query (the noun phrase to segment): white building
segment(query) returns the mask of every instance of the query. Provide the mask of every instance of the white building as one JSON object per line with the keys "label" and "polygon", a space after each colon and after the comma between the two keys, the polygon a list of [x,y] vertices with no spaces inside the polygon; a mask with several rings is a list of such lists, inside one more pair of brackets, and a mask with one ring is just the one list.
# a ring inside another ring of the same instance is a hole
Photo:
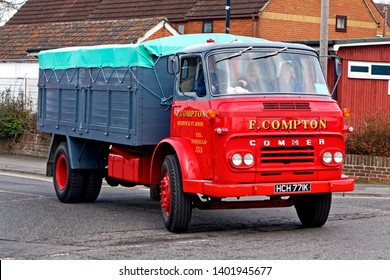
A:
{"label": "white building", "polygon": [[19,60],[0,60],[0,93],[9,90],[14,96],[21,94],[25,103],[26,107],[31,109],[35,111],[37,102],[38,93],[38,89],[37,87],[39,71],[38,62],[31,60],[27,61]]}

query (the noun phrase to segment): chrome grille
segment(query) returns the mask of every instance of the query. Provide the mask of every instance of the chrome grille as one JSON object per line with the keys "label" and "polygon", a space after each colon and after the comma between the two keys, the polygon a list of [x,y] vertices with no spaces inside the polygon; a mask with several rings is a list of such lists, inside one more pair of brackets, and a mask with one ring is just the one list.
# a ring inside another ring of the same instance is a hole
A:
{"label": "chrome grille", "polygon": [[314,163],[314,146],[292,146],[290,147],[262,147],[260,150],[260,162],[263,164],[280,164],[303,163]]}

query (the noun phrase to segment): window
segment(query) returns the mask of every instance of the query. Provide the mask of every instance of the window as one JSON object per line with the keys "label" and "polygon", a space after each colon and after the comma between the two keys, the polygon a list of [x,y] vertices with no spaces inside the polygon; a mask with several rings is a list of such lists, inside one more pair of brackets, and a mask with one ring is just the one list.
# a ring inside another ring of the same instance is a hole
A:
{"label": "window", "polygon": [[365,62],[349,61],[348,64],[348,76],[349,78],[366,79],[389,80],[390,80],[390,65],[389,63],[369,62]]}
{"label": "window", "polygon": [[337,14],[336,19],[336,32],[347,32],[347,16],[338,16]]}
{"label": "window", "polygon": [[[209,91],[214,97],[233,94],[256,95],[274,93],[289,95],[287,94],[329,96],[329,92],[325,81],[317,58],[311,53],[288,51],[275,54],[274,50],[264,49],[243,52],[243,48],[238,48],[227,51],[216,52],[208,57],[208,63],[206,69],[208,72],[206,83],[210,89]],[[266,57],[266,59],[260,59]]]}
{"label": "window", "polygon": [[203,68],[200,56],[192,56],[190,57],[183,57],[181,61],[180,89],[181,92],[196,92],[198,97],[203,97],[206,95],[206,91]]}
{"label": "window", "polygon": [[184,24],[179,24],[177,27],[177,29],[180,34],[184,34],[185,32]]}
{"label": "window", "polygon": [[204,21],[203,24],[203,31],[201,32],[206,33],[212,33],[213,31],[213,22],[211,21]]}
{"label": "window", "polygon": [[182,59],[181,66],[180,87],[182,92],[194,92],[197,64],[198,66],[199,62],[200,58],[196,57],[186,57]]}

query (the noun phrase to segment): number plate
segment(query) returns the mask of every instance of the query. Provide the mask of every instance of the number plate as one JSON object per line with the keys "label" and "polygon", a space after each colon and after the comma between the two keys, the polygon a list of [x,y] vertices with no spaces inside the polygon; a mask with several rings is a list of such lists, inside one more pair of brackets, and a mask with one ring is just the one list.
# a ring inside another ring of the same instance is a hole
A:
{"label": "number plate", "polygon": [[289,192],[298,193],[307,192],[311,192],[311,184],[309,183],[301,183],[297,184],[275,184],[274,187],[274,192],[277,193],[284,193]]}

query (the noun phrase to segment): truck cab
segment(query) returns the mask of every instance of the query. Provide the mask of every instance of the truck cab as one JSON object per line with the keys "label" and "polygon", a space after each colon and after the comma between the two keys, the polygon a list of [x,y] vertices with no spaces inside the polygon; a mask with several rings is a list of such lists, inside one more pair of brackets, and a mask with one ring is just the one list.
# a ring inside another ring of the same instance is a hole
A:
{"label": "truck cab", "polygon": [[[342,112],[330,95],[318,61],[318,54],[312,49],[306,46],[271,42],[245,43],[234,43],[210,43],[185,49],[173,59],[176,71],[176,83],[171,115],[171,140],[184,142],[182,149],[175,149],[181,167],[183,192],[192,195],[192,204],[201,209],[213,209],[251,207],[295,206],[302,223],[307,226],[320,226],[324,224],[329,212],[331,201],[331,192],[353,191],[353,181],[342,175],[342,165],[344,161],[345,151],[343,135],[345,131]],[[231,202],[226,200],[245,196],[265,196],[270,199],[260,201]]]}

